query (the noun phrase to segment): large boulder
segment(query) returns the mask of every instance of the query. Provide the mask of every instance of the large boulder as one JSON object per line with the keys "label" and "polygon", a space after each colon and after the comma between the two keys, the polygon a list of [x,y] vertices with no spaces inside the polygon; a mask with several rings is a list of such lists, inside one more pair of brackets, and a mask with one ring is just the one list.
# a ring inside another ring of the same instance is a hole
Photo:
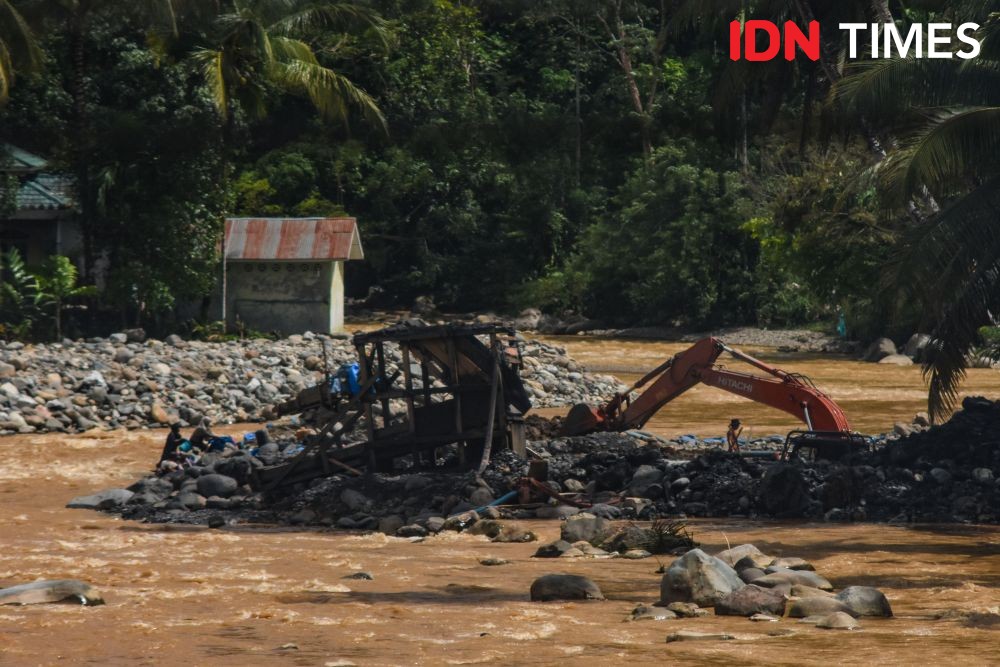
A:
{"label": "large boulder", "polygon": [[110,509],[122,506],[130,500],[134,493],[126,489],[110,489],[91,495],[78,497],[71,500],[65,507],[75,509],[86,509],[101,510]]}
{"label": "large boulder", "polygon": [[892,617],[893,615],[890,604],[884,594],[876,588],[864,586],[850,586],[837,593],[836,598],[848,606],[855,616],[886,617]]}
{"label": "large boulder", "polygon": [[896,346],[891,339],[885,338],[879,338],[872,343],[866,350],[862,358],[864,361],[873,362],[877,362],[887,356],[896,354],[897,350]]}
{"label": "large boulder", "polygon": [[68,600],[72,600],[84,605],[99,605],[104,603],[100,594],[88,584],[78,580],[67,579],[65,580],[46,580],[0,589],[0,604],[14,604],[19,605],[62,602]]}
{"label": "large boulder", "polygon": [[604,539],[610,531],[610,523],[605,519],[588,512],[584,512],[568,517],[561,527],[561,539],[571,543],[582,541],[595,544]]}
{"label": "large boulder", "polygon": [[715,603],[714,610],[716,615],[742,616],[747,617],[760,613],[779,615],[783,614],[786,600],[785,596],[773,590],[751,584],[724,596]]}
{"label": "large boulder", "polygon": [[776,463],[767,469],[761,481],[758,493],[758,502],[761,508],[768,514],[778,517],[800,517],[804,515],[809,505],[810,498],[807,484],[799,467],[791,463]]}
{"label": "large boulder", "polygon": [[900,354],[891,354],[881,358],[878,362],[880,364],[903,366],[911,366],[915,362],[908,356]]}
{"label": "large boulder", "polygon": [[784,584],[791,585],[802,585],[825,590],[832,590],[832,585],[828,580],[812,571],[802,570],[793,570],[782,568],[769,567],[765,570],[767,574],[763,577],[754,580],[755,584],[765,587],[774,587]]}
{"label": "large boulder", "polygon": [[648,490],[654,485],[659,485],[663,477],[663,472],[658,468],[648,465],[640,465],[635,471],[629,484],[628,490],[629,496],[642,497],[647,497]]}
{"label": "large boulder", "polygon": [[774,558],[763,554],[754,544],[745,544],[727,549],[715,554],[716,557],[733,567],[738,571],[747,567],[758,567],[762,569],[771,564]]}
{"label": "large boulder", "polygon": [[197,492],[205,498],[215,496],[226,498],[232,495],[237,489],[239,485],[235,479],[221,474],[214,473],[203,475],[197,478]]}
{"label": "large boulder", "polygon": [[530,590],[530,600],[535,601],[574,600],[603,600],[604,596],[597,585],[589,579],[583,576],[568,574],[549,574],[538,578],[532,584]]}
{"label": "large boulder", "polygon": [[836,598],[818,597],[808,597],[806,598],[788,600],[786,610],[786,615],[792,618],[806,618],[812,616],[823,616],[838,612],[843,612],[853,616],[858,616],[846,604]]}
{"label": "large boulder", "polygon": [[843,612],[835,612],[821,618],[815,627],[822,629],[832,629],[851,630],[859,627],[858,622],[848,614]]}
{"label": "large boulder", "polygon": [[924,361],[926,350],[933,339],[928,334],[914,333],[904,346],[904,354],[917,362]]}
{"label": "large boulder", "polygon": [[700,549],[692,549],[672,563],[661,580],[661,603],[668,603],[676,601],[692,602],[700,606],[712,606],[724,596],[745,586],[733,568],[718,558],[710,556]]}

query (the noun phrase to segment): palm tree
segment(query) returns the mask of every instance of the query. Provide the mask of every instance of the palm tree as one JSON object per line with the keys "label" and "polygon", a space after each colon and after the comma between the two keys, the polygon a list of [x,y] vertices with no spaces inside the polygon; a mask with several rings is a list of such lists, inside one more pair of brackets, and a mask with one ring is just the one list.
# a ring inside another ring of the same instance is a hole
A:
{"label": "palm tree", "polygon": [[0,105],[7,101],[17,71],[30,71],[36,68],[40,61],[40,52],[30,28],[10,0],[0,0]]}
{"label": "palm tree", "polygon": [[923,314],[923,325],[935,339],[923,368],[929,380],[928,410],[937,418],[946,417],[954,407],[972,353],[981,342],[979,332],[982,326],[995,324],[1000,313],[1000,229],[996,226],[1000,208],[1000,21],[1000,2],[979,0],[950,7],[959,23],[964,9],[972,20],[990,16],[977,35],[982,41],[982,53],[976,59],[896,59],[872,62],[857,67],[840,85],[838,97],[892,130],[899,143],[879,170],[882,197],[888,207],[899,208],[929,192],[942,205],[939,211],[929,211],[905,234],[897,258],[886,277],[893,295],[910,305],[917,304]]}
{"label": "palm tree", "polygon": [[342,74],[322,64],[308,39],[320,32],[331,33],[365,32],[383,45],[387,44],[389,29],[378,15],[357,4],[298,0],[232,0],[231,6],[216,17],[207,34],[210,46],[195,51],[193,56],[200,65],[219,112],[228,117],[236,103],[254,118],[266,114],[265,98],[269,87],[308,97],[321,115],[330,120],[345,120],[350,107],[356,108],[371,122],[384,128],[385,120],[374,99]]}

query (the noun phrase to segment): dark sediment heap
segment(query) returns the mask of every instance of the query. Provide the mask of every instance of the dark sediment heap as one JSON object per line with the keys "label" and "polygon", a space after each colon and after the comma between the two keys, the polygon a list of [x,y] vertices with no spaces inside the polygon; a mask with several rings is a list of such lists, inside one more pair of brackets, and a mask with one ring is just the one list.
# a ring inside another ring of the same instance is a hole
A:
{"label": "dark sediment heap", "polygon": [[[548,463],[548,485],[553,492],[575,493],[592,514],[611,519],[647,519],[683,516],[706,517],[795,518],[835,521],[954,522],[1000,522],[1000,437],[1000,403],[971,397],[949,422],[886,444],[847,463],[769,461],[742,457],[696,443],[665,440],[639,432],[596,434],[571,438],[551,437],[551,425],[537,419],[532,423],[530,448]],[[154,521],[204,523],[208,521],[244,520],[376,529],[392,534],[417,535],[444,527],[459,528],[470,523],[469,510],[480,509],[480,517],[555,518],[575,513],[578,509],[552,502],[532,507],[484,507],[515,489],[529,464],[507,451],[497,453],[485,473],[411,469],[366,477],[335,475],[267,497],[249,487],[253,469],[295,451],[296,443],[274,443],[252,455],[239,449],[205,455],[194,466],[146,478],[129,488],[78,501],[75,505],[116,511],[126,517]],[[446,451],[441,464],[455,463]]]}

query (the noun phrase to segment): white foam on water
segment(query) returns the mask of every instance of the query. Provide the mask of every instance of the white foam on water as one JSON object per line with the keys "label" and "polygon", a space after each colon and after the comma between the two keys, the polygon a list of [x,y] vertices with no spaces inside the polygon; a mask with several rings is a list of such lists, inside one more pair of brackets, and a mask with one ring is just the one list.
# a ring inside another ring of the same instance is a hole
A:
{"label": "white foam on water", "polygon": [[576,655],[584,652],[586,647],[580,646],[557,646],[556,648],[560,651],[566,655]]}
{"label": "white foam on water", "polygon": [[503,637],[521,641],[528,640],[545,639],[554,635],[558,629],[554,623],[542,623],[532,627],[530,630],[512,630],[502,631],[498,634]]}

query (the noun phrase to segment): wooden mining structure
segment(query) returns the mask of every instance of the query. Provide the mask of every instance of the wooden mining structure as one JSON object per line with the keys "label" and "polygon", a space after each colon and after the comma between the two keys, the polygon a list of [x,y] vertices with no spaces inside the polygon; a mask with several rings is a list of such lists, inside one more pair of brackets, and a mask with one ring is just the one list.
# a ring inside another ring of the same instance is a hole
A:
{"label": "wooden mining structure", "polygon": [[[340,472],[390,471],[396,458],[412,455],[414,464],[433,465],[435,448],[456,444],[460,466],[485,468],[492,451],[509,447],[523,458],[525,451],[523,415],[532,405],[520,378],[521,352],[514,329],[495,324],[447,325],[430,326],[419,323],[404,323],[373,332],[356,334],[353,339],[359,364],[356,393],[331,391],[330,372],[326,381],[275,407],[279,417],[319,408],[324,417],[315,434],[306,438],[303,450],[286,462],[257,470],[256,483],[262,489],[269,490]],[[398,345],[402,357],[397,370],[391,371],[386,344]],[[357,442],[353,431],[360,421],[364,427],[364,441]],[[356,441],[343,442],[348,435]],[[406,407],[399,408],[400,398]]]}

